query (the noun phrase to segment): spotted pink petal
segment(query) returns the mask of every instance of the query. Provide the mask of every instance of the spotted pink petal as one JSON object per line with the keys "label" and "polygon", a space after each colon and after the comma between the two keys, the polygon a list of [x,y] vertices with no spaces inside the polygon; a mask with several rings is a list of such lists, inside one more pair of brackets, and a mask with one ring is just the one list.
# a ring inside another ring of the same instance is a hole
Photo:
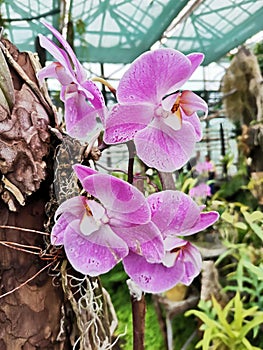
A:
{"label": "spotted pink petal", "polygon": [[171,288],[182,280],[185,270],[183,262],[177,260],[173,267],[167,268],[163,264],[153,263],[148,263],[143,257],[131,252],[123,260],[123,265],[126,272],[129,276],[144,292],[153,293],[161,293]]}
{"label": "spotted pink petal", "polygon": [[190,122],[184,122],[180,130],[174,130],[162,122],[156,121],[146,128],[140,131],[138,131],[134,138],[136,148],[138,157],[147,165],[160,171],[169,172],[175,171],[185,165],[194,151],[196,139],[195,131]]}
{"label": "spotted pink petal", "polygon": [[95,173],[91,174],[90,168],[80,165],[75,165],[74,169],[85,190],[91,195],[98,199],[106,209],[110,216],[110,211],[125,214],[128,222],[135,223],[139,223],[143,224],[149,222],[150,218],[150,210],[144,196],[138,189],[124,181],[113,176],[106,174]]}
{"label": "spotted pink petal", "polygon": [[126,242],[130,250],[140,255],[143,255],[146,260],[150,262],[160,262],[163,257],[164,253],[163,239],[160,232],[156,226],[151,222],[143,225],[132,226],[128,227],[112,227],[113,231]]}
{"label": "spotted pink petal", "polygon": [[106,124],[104,136],[104,142],[107,144],[113,144],[125,142],[134,138],[134,135],[140,130],[144,129],[151,121],[153,117],[154,113],[154,106],[149,104],[124,105],[116,104],[109,112],[106,120]]}
{"label": "spotted pink petal", "polygon": [[150,195],[147,199],[148,203],[149,203],[152,215],[152,220],[158,227],[164,236],[166,236],[171,233],[180,235],[189,229],[195,224],[198,219],[200,214],[200,210],[198,206],[192,199],[192,198],[182,192],[178,191],[167,190]]}
{"label": "spotted pink petal", "polygon": [[67,257],[74,269],[85,275],[96,276],[107,272],[113,268],[120,260],[128,254],[128,248],[125,242],[117,236],[114,233],[108,225],[101,226],[100,230],[86,237],[79,232],[79,221],[75,219],[66,229],[64,239],[64,246]]}
{"label": "spotted pink petal", "polygon": [[161,100],[165,95],[175,91],[182,86],[184,82],[188,79],[191,73],[192,67],[191,61],[184,55],[178,51],[171,49],[158,49],[160,50],[150,51],[143,54],[133,62],[120,81],[117,91],[117,98],[120,103],[125,103],[134,104],[139,102],[156,104],[156,102],[161,102]]}

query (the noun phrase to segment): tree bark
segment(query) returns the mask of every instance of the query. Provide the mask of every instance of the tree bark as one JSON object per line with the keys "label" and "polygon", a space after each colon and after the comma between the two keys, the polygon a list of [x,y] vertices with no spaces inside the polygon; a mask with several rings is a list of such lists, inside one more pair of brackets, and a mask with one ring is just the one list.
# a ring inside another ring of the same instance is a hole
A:
{"label": "tree bark", "polygon": [[[115,313],[108,294],[101,286],[98,279],[81,276],[70,267],[62,248],[56,249],[50,245],[49,235],[52,224],[52,217],[58,204],[54,196],[61,188],[54,186],[53,196],[51,190],[55,177],[70,179],[61,170],[62,163],[71,168],[67,158],[70,145],[78,147],[78,142],[68,141],[60,150],[60,163],[55,164],[54,157],[58,144],[62,142],[64,136],[57,128],[55,111],[45,89],[40,88],[35,73],[39,69],[37,57],[30,53],[21,53],[9,40],[1,39],[0,46],[0,227],[0,349],[46,350],[71,349],[76,345],[75,349],[86,350],[95,350],[111,344],[111,338],[117,324]],[[77,158],[82,150],[77,148]]]}

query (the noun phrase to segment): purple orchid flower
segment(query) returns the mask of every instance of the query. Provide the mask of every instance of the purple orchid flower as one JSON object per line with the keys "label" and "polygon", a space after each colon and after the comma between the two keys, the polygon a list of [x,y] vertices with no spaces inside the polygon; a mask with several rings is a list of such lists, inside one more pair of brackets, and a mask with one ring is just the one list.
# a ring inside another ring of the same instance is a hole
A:
{"label": "purple orchid flower", "polygon": [[141,192],[133,186],[122,180],[107,174],[100,174],[96,171],[81,165],[75,165],[74,169],[80,181],[90,197],[79,196],[69,199],[60,206],[56,213],[56,221],[51,234],[51,244],[56,245],[63,245],[68,259],[74,268],[81,273],[96,276],[107,272],[112,268],[131,251],[139,256],[143,255],[148,262],[160,262],[164,254],[163,240],[160,231],[151,220],[151,213],[149,205]]}
{"label": "purple orchid flower", "polygon": [[211,188],[205,183],[201,183],[196,186],[192,187],[189,191],[190,198],[191,197],[196,199],[201,198],[205,198],[211,196]]}
{"label": "purple orchid flower", "polygon": [[196,142],[200,141],[202,135],[201,124],[196,112],[200,110],[207,113],[207,103],[190,91],[179,92],[178,89],[186,82],[202,61],[204,56],[200,53],[194,53],[187,56],[173,49],[160,49],[155,51],[151,51],[143,54],[133,62],[120,81],[117,91],[118,102],[110,111],[105,121],[105,127],[104,142],[109,144],[123,143],[134,138],[138,157],[149,166],[161,171],[171,172],[182,167],[189,159],[194,149]]}
{"label": "purple orchid flower", "polygon": [[148,197],[148,202],[151,208],[152,216],[152,221],[158,227],[162,234],[164,242],[165,254],[160,263],[151,263],[146,261],[143,256],[139,256],[135,253],[131,252],[123,260],[124,269],[133,281],[145,292],[156,293],[164,292],[180,282],[186,285],[191,284],[192,280],[200,273],[202,260],[201,255],[197,248],[192,243],[182,238],[202,231],[214,223],[218,219],[219,214],[213,211],[207,212],[202,212],[203,207],[199,207],[188,195],[178,191],[167,190],[162,192],[153,194]]}
{"label": "purple orchid flower", "polygon": [[73,137],[81,139],[85,137],[97,127],[96,117],[99,116],[102,121],[104,120],[105,104],[104,99],[102,94],[94,82],[87,79],[87,73],[78,60],[71,47],[59,32],[49,24],[43,21],[42,23],[50,30],[64,48],[63,50],[45,36],[39,34],[40,44],[58,61],[52,63],[48,66],[40,70],[37,74],[38,78],[41,84],[45,78],[55,78],[61,83],[62,87],[60,97],[65,106],[65,121],[68,134]]}

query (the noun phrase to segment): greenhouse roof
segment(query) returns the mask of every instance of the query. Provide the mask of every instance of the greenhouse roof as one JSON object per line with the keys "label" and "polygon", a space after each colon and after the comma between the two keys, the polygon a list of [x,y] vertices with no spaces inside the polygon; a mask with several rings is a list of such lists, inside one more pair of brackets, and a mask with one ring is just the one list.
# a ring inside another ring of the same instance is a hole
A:
{"label": "greenhouse roof", "polygon": [[6,36],[22,51],[26,50],[35,51],[35,39],[39,33],[50,35],[47,30],[40,21],[41,17],[69,35],[74,33],[74,48],[79,59],[83,62],[112,63],[129,63],[142,53],[155,45],[178,49],[186,54],[195,51],[203,52],[205,56],[204,66],[217,61],[232,49],[242,44],[249,38],[263,29],[263,0],[122,0],[1,0],[1,19],[4,23]]}

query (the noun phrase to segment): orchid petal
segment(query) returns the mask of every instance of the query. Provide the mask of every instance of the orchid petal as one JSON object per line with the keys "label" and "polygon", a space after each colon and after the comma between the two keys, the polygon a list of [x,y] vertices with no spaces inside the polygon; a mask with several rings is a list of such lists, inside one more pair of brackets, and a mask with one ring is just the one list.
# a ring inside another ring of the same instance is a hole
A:
{"label": "orchid petal", "polygon": [[205,112],[205,118],[207,115],[208,111],[208,107],[206,102],[200,97],[191,91],[187,90],[186,90],[182,92],[180,99],[180,105],[183,110],[187,116],[191,116],[194,112],[201,111]]}
{"label": "orchid petal", "polygon": [[192,54],[188,54],[186,57],[190,60],[191,64],[191,70],[190,77],[193,73],[198,67],[202,62],[204,59],[204,54],[202,53],[190,53]]}
{"label": "orchid petal", "polygon": [[[142,224],[148,222],[150,219],[150,210],[143,194],[135,187],[122,180],[107,174],[98,174],[90,175],[90,171],[87,167],[75,164],[74,169],[85,190],[94,197],[100,200],[101,204],[110,212],[111,211],[121,213],[130,213],[131,219],[136,221],[136,216],[138,215],[138,211],[141,211],[140,218]],[[87,177],[85,177],[85,170],[87,173]]]}
{"label": "orchid petal", "polygon": [[176,113],[170,113],[168,117],[163,119],[163,121],[166,125],[174,130],[178,130],[180,129],[182,125],[182,121],[180,111],[179,109]]}
{"label": "orchid petal", "polygon": [[125,105],[115,104],[107,116],[104,137],[105,143],[110,144],[122,143],[132,139],[139,129],[140,131],[147,126],[150,122],[153,117],[154,113],[154,105],[146,104],[129,105]]}
{"label": "orchid petal", "polygon": [[175,92],[177,93],[174,93],[170,95],[163,98],[161,104],[164,110],[169,111],[171,111],[173,106],[174,106],[175,102],[177,102],[178,97],[180,97],[180,92]]}
{"label": "orchid petal", "polygon": [[187,122],[183,123],[180,130],[174,130],[161,122],[156,121],[141,131],[138,131],[134,138],[136,148],[138,157],[147,165],[160,171],[171,172],[181,168],[189,159],[194,150],[196,140],[195,139],[195,131],[192,125]]}
{"label": "orchid petal", "polygon": [[182,249],[181,249],[177,260],[183,262],[185,269],[185,271],[180,282],[186,285],[190,285],[195,277],[200,273],[202,266],[202,260],[201,255],[197,248],[189,242],[187,242],[187,245]]}
{"label": "orchid petal", "polygon": [[195,113],[188,117],[184,113],[182,109],[182,116],[183,122],[186,122],[190,123],[193,127],[194,128],[194,132],[195,142],[199,142],[202,138],[203,135],[202,130],[202,126],[199,118],[197,114]]}
{"label": "orchid petal", "polygon": [[152,220],[158,227],[164,236],[172,234],[177,235],[175,234],[181,235],[195,224],[198,219],[200,214],[200,210],[197,204],[187,195],[182,192],[178,191],[167,190],[161,192],[150,195],[147,199],[151,209],[152,215]]}
{"label": "orchid petal", "polygon": [[206,212],[200,213],[199,219],[196,222],[192,227],[188,229],[187,234],[184,235],[191,235],[193,234],[204,230],[215,223],[219,218],[219,216],[218,212],[212,211],[208,212]]}
{"label": "orchid petal", "polygon": [[65,94],[65,120],[68,134],[73,137],[81,139],[85,137],[94,130],[97,124],[96,119],[97,112],[92,106],[88,105],[85,96],[79,93],[77,85],[73,84],[67,86],[67,90]]}
{"label": "orchid petal", "polygon": [[181,261],[176,261],[174,267],[168,268],[161,264],[153,263],[149,263],[142,257],[134,253],[130,252],[128,256],[123,259],[123,265],[126,272],[129,276],[144,292],[155,293],[161,293],[171,288],[175,285],[180,282],[183,276],[185,270],[184,265]]}
{"label": "orchid petal", "polygon": [[157,103],[166,95],[177,90],[188,78],[191,72],[191,61],[184,55],[178,51],[164,48],[154,51],[150,51],[143,54],[134,61],[121,79],[117,92],[117,97],[119,102],[133,104],[140,102]]}
{"label": "orchid petal", "polygon": [[88,236],[95,232],[99,230],[100,226],[100,224],[99,222],[95,220],[93,216],[89,216],[85,213],[80,222],[80,229],[81,233],[85,236]]}
{"label": "orchid petal", "polygon": [[113,231],[126,242],[130,250],[140,255],[143,255],[146,260],[150,262],[161,262],[162,257],[163,259],[164,251],[163,240],[159,230],[152,222],[147,223],[147,224],[129,227],[112,227]]}
{"label": "orchid petal", "polygon": [[69,223],[67,214],[65,213],[61,215],[55,224],[52,229],[50,238],[51,242],[51,244],[56,246],[63,245],[64,243],[64,233]]}
{"label": "orchid petal", "polygon": [[[79,79],[79,82],[81,82],[85,80],[87,75],[85,70],[78,60],[70,45],[68,43],[63,37],[60,32],[57,31],[53,26],[46,22],[47,21],[42,20],[42,22],[52,33],[55,36],[65,49],[66,51],[69,55],[76,70],[76,73]],[[48,50],[49,52],[49,47]]]}
{"label": "orchid petal", "polygon": [[89,176],[96,174],[99,174],[98,171],[95,170],[89,167],[85,166],[81,164],[76,164],[72,166],[77,176],[81,183]]}
{"label": "orchid petal", "polygon": [[48,66],[40,70],[37,74],[37,76],[40,82],[40,84],[43,84],[44,79],[47,78],[54,78],[58,79],[61,84],[64,85],[70,84],[72,81],[72,77],[68,72],[61,64],[57,62],[53,62]]}
{"label": "orchid petal", "polygon": [[83,196],[76,196],[74,197],[69,199],[65,201],[60,205],[56,211],[55,216],[55,220],[57,220],[59,215],[60,215],[65,212],[70,214],[77,218],[78,217],[82,217],[84,213],[85,209],[84,205],[85,205],[86,198]]}
{"label": "orchid petal", "polygon": [[39,37],[40,45],[48,51],[60,64],[62,66],[67,70],[68,70],[68,74],[71,76],[72,82],[74,79],[74,72],[71,63],[67,54],[64,50],[60,48],[48,38],[47,37],[42,35],[43,34],[39,34]]}
{"label": "orchid petal", "polygon": [[105,119],[106,109],[105,102],[104,98],[101,92],[97,86],[94,82],[90,80],[86,80],[82,85],[83,89],[79,86],[79,90],[84,91],[82,92],[86,95],[87,99],[90,99],[89,95],[92,94],[92,98],[90,102],[98,114],[98,115],[104,125]]}
{"label": "orchid petal", "polygon": [[74,269],[85,275],[96,276],[107,272],[113,268],[121,259],[127,255],[128,251],[127,245],[117,236],[113,232],[108,225],[104,225],[95,233],[88,236],[88,239],[80,234],[79,229],[79,223],[77,219],[68,226],[67,226],[64,239],[64,245],[66,254]]}

